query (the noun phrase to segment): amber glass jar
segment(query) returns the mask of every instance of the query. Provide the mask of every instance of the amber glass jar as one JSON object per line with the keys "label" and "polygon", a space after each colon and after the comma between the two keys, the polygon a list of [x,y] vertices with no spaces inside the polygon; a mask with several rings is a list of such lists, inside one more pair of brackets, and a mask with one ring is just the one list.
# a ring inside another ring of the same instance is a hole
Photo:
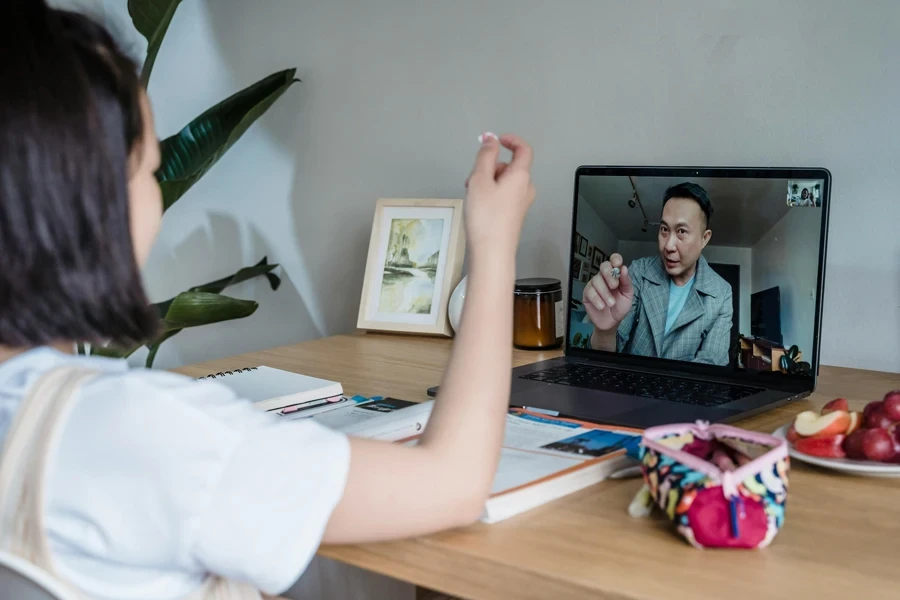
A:
{"label": "amber glass jar", "polygon": [[556,348],[562,345],[565,332],[565,308],[563,302],[561,282],[557,279],[547,278],[527,278],[517,280],[515,285],[513,345],[517,348],[531,350]]}

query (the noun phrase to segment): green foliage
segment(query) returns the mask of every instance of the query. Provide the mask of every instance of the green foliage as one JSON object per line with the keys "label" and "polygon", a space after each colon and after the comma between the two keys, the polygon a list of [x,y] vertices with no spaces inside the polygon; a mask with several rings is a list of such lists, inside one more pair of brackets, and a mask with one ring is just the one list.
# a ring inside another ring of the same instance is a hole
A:
{"label": "green foliage", "polygon": [[[161,142],[161,166],[156,175],[163,192],[164,210],[168,209],[211,169],[222,156],[234,145],[253,123],[263,115],[293,83],[297,82],[294,69],[287,69],[272,74],[243,89],[205,111],[174,135]],[[264,275],[272,290],[277,290],[282,280],[272,272],[278,265],[268,263],[265,256],[258,264],[241,269],[229,276],[194,287],[168,300],[155,304],[164,325],[160,334],[146,345],[149,350],[146,365],[151,367],[161,344],[186,328],[206,325],[247,317],[258,309],[258,302],[229,297],[220,293],[228,287]],[[148,83],[165,35],[182,0],[128,0],[128,10],[135,28],[148,42],[147,56],[142,68],[141,79],[144,84]],[[91,347],[92,354],[126,358],[138,350],[138,346],[130,348]],[[79,344],[79,352],[85,352],[84,346]]]}
{"label": "green foliage", "polygon": [[141,80],[144,85],[148,85],[151,73],[165,34],[181,0],[128,0],[128,11],[135,27],[148,42],[147,55],[141,73]]}
{"label": "green foliage", "polygon": [[279,97],[295,82],[295,69],[287,69],[273,74],[240,91],[209,109],[192,121],[176,134],[161,142],[161,165],[157,175],[163,194],[164,210],[168,209],[208,172],[211,167],[231,148],[251,125],[270,108]]}

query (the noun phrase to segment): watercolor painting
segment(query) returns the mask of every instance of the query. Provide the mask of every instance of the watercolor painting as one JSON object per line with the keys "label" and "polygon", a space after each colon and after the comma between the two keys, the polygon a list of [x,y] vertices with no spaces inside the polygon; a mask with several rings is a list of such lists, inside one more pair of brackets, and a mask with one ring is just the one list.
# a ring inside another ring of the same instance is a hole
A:
{"label": "watercolor painting", "polygon": [[435,282],[443,235],[444,219],[393,219],[391,223],[386,256],[384,263],[378,310],[383,313],[418,314],[430,314],[434,300]]}
{"label": "watercolor painting", "polygon": [[465,249],[465,237],[462,223],[463,199],[379,198],[376,203],[357,322],[359,329],[423,334],[450,337],[454,334],[448,316],[449,298],[461,280]]}

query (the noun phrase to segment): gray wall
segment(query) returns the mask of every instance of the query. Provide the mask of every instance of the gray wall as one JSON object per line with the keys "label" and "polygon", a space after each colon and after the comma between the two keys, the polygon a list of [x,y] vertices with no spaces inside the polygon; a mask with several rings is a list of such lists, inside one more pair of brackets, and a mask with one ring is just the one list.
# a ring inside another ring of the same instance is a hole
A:
{"label": "gray wall", "polygon": [[[516,131],[536,146],[534,176],[540,195],[527,221],[518,256],[519,276],[552,275],[566,281],[574,167],[583,163],[823,165],[835,176],[822,362],[900,371],[900,238],[897,234],[900,150],[900,42],[900,3],[893,0],[706,0],[414,1],[192,0],[181,5],[158,61],[150,88],[162,136],[169,133],[225,95],[278,68],[296,64],[302,80],[165,219],[162,237],[146,274],[154,298],[160,298],[268,255],[284,265],[286,285],[273,295],[258,281],[235,290],[235,294],[260,300],[262,308],[250,319],[185,333],[166,344],[157,364],[165,367],[354,329],[374,201],[379,196],[460,197],[480,130]],[[121,19],[125,0],[105,0],[108,18]],[[118,20],[122,33],[130,31],[128,20]]]}

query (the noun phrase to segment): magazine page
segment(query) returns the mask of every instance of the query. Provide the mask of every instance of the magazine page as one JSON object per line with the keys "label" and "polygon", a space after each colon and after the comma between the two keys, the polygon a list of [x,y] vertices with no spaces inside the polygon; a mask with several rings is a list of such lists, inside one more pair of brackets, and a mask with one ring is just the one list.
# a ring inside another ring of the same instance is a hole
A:
{"label": "magazine page", "polygon": [[373,439],[393,441],[422,433],[430,415],[433,401],[415,402],[391,398],[373,400],[352,407],[313,416],[314,420],[328,427],[345,433],[349,435]]}

